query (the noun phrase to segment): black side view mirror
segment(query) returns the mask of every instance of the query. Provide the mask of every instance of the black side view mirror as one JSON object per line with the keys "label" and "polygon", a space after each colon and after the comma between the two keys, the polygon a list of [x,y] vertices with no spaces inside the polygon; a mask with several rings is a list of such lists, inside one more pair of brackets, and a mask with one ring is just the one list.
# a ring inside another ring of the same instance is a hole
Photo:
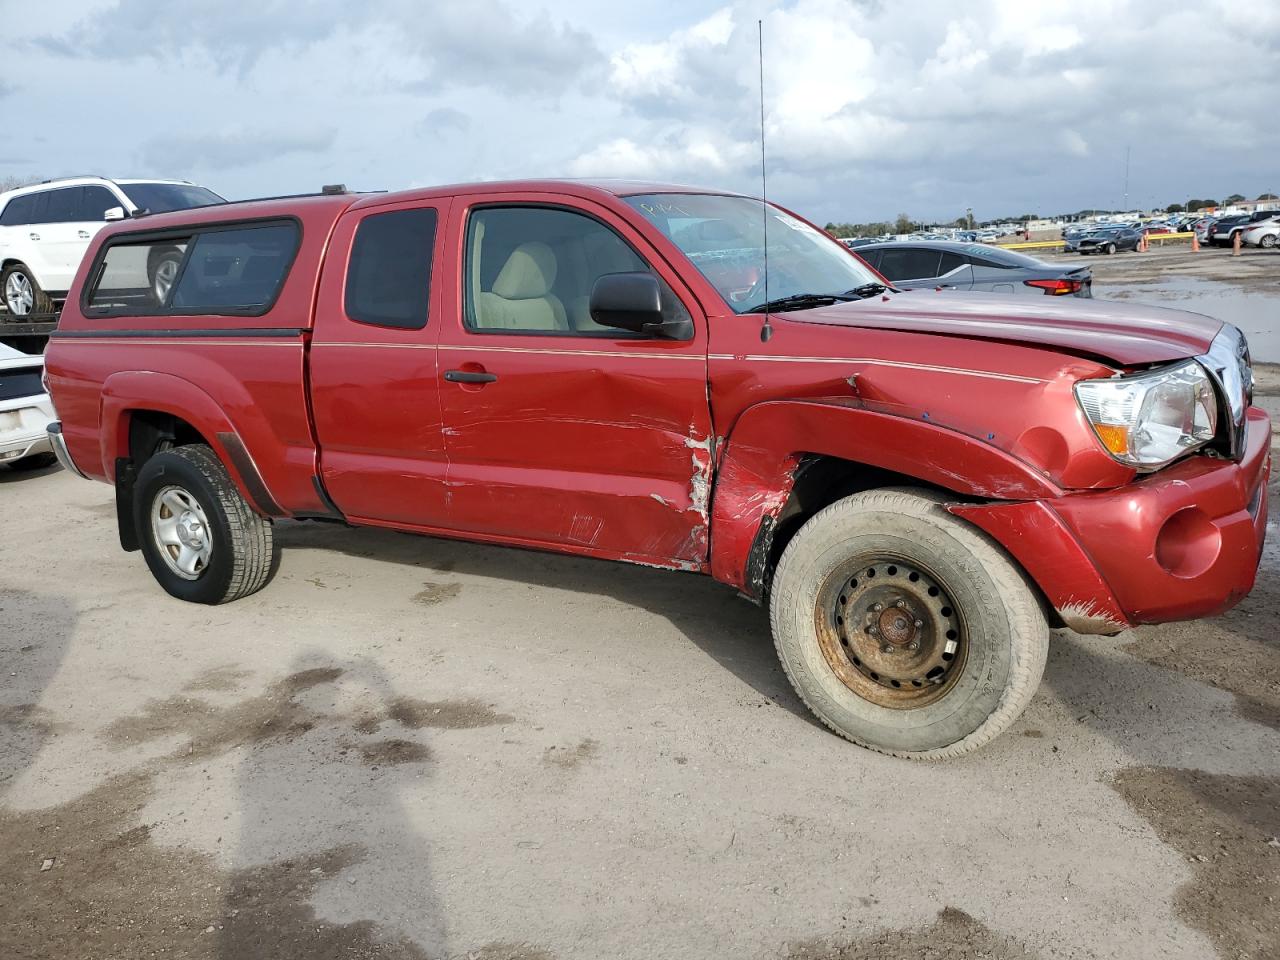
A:
{"label": "black side view mirror", "polygon": [[651,337],[680,340],[691,340],[694,334],[692,322],[687,319],[667,321],[663,318],[660,287],[657,278],[649,272],[632,272],[601,275],[594,283],[589,300],[589,312],[592,319],[600,325],[617,328]]}

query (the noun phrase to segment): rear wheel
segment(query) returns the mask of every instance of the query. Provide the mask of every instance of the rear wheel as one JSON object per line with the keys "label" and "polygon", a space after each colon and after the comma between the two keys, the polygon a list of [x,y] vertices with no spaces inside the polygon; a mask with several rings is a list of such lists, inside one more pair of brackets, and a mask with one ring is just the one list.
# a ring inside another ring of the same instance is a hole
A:
{"label": "rear wheel", "polygon": [[1024,710],[1038,686],[1048,649],[1048,627],[1037,596],[1015,564],[983,534],[946,512],[939,498],[923,490],[872,490],[843,499],[813,516],[790,541],[774,576],[770,607],[775,643],[785,671],[804,702],[831,729],[858,744],[896,756],[924,759],[950,758],[976,750],[1009,726]]}
{"label": "rear wheel", "polygon": [[1277,235],[1273,234],[1266,234],[1261,237],[1259,241],[1259,247],[1270,249],[1277,246]]}
{"label": "rear wheel", "polygon": [[252,511],[211,449],[204,445],[188,445],[160,452],[144,463],[135,485],[134,515],[138,540],[147,563],[156,580],[171,595],[191,602],[213,604],[228,602],[258,591],[268,581],[273,549],[272,524]]}
{"label": "rear wheel", "polygon": [[16,318],[25,318],[35,315],[53,313],[54,303],[41,288],[29,267],[21,263],[16,263],[4,269],[0,276],[0,288],[3,292],[5,306],[10,316]]}

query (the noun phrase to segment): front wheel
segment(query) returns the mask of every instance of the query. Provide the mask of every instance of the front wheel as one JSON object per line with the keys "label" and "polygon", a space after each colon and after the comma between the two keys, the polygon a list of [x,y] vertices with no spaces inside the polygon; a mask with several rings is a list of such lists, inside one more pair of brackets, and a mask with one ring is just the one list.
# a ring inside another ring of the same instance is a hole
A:
{"label": "front wheel", "polygon": [[1104,249],[1105,255],[1113,255],[1116,251],[1116,245],[1113,243],[1108,243]]}
{"label": "front wheel", "polygon": [[272,524],[252,511],[212,450],[206,445],[189,445],[163,451],[148,459],[139,472],[134,488],[134,517],[139,545],[154,577],[166,591],[177,598],[197,603],[218,604],[237,599],[262,589],[270,574],[273,547]]}
{"label": "front wheel", "polygon": [[824,724],[855,743],[895,756],[923,759],[946,759],[975,751],[1010,726],[1027,706],[1039,684],[1047,655],[1049,631],[1038,597],[1018,567],[985,535],[946,512],[939,497],[917,489],[884,489],[855,494],[826,508],[807,521],[788,545],[776,570],[769,601],[774,640],[782,665],[798,694]]}

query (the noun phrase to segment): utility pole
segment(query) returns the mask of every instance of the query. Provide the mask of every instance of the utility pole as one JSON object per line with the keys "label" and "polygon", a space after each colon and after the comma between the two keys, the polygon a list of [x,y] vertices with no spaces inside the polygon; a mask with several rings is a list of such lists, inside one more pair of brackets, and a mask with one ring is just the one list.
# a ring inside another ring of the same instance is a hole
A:
{"label": "utility pole", "polygon": [[1130,147],[1126,145],[1126,154],[1124,174],[1124,184],[1123,191],[1124,195],[1122,207],[1122,212],[1128,212],[1129,177],[1130,155]]}

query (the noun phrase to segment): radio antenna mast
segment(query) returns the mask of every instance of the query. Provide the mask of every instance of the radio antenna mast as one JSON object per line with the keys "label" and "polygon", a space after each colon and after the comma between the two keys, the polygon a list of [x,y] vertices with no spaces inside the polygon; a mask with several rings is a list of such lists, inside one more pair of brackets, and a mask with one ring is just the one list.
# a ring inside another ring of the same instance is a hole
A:
{"label": "radio antenna mast", "polygon": [[[761,160],[763,244],[763,283],[765,303],[769,303],[768,284],[768,221],[769,217],[767,195],[767,183],[765,141],[765,113],[763,59],[763,22],[760,18],[757,23],[758,27],[759,96],[760,102]],[[766,306],[763,323],[760,333],[761,342],[766,342],[771,338],[773,331]]]}

